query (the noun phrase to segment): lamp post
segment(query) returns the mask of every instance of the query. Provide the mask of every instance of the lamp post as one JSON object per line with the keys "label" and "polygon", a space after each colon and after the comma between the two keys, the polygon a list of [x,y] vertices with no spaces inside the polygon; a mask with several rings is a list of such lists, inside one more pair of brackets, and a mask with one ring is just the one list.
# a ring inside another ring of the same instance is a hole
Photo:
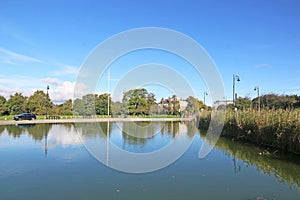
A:
{"label": "lamp post", "polygon": [[235,87],[235,82],[238,81],[239,82],[240,81],[240,77],[237,75],[233,74],[233,102],[234,108],[236,106],[236,102]]}
{"label": "lamp post", "polygon": [[48,119],[48,95],[49,85],[47,85],[47,89],[46,100],[46,119]]}
{"label": "lamp post", "polygon": [[208,94],[205,90],[204,92],[204,101],[203,102],[205,107],[206,95],[208,95]]}
{"label": "lamp post", "polygon": [[108,109],[107,114],[109,118],[110,112],[110,110],[109,112],[110,108],[110,98],[109,100],[110,94],[109,96],[110,92],[110,69],[108,69],[108,90],[107,105]]}
{"label": "lamp post", "polygon": [[257,91],[258,105],[258,110],[260,113],[260,106],[261,108],[260,103],[260,95],[259,86],[256,86],[254,89],[254,91]]}

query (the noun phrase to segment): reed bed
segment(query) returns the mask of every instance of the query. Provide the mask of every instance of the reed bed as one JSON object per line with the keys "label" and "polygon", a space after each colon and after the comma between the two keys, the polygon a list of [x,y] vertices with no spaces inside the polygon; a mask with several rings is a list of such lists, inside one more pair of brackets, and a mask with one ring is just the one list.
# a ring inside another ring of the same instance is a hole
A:
{"label": "reed bed", "polygon": [[[235,139],[269,147],[281,150],[286,152],[290,152],[300,154],[300,109],[286,110],[280,109],[276,110],[274,109],[272,110],[261,110],[260,112],[256,110],[247,110],[239,111],[227,110],[223,130],[221,135]],[[199,120],[199,128],[203,130],[207,130],[210,120],[210,113],[201,113]]]}

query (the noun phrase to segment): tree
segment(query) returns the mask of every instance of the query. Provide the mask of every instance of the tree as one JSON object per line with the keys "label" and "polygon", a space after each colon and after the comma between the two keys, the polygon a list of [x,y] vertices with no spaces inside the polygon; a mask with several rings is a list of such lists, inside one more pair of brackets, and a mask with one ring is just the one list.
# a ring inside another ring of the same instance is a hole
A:
{"label": "tree", "polygon": [[58,105],[55,105],[52,109],[52,113],[58,115],[71,115],[73,114],[72,107],[72,100],[70,99],[68,100],[62,104]]}
{"label": "tree", "polygon": [[44,93],[44,91],[40,90],[36,90],[33,95],[30,96],[25,104],[25,110],[28,112],[32,112],[38,115],[46,115],[48,110],[48,113],[50,113],[50,111],[53,106],[53,104],[50,99],[49,95]]}
{"label": "tree", "polygon": [[252,104],[251,99],[248,97],[239,97],[238,99],[237,97],[236,104],[237,109],[242,110],[249,110],[251,108]]}
{"label": "tree", "polygon": [[5,97],[1,96],[0,97],[0,115],[4,115],[4,114],[6,110],[6,106],[5,108],[6,101]]}
{"label": "tree", "polygon": [[197,98],[190,96],[187,99],[188,105],[187,103],[186,111],[191,112],[189,113],[194,113],[199,111],[202,108],[206,108],[206,107],[203,103],[202,101],[201,101]]}
{"label": "tree", "polygon": [[[284,109],[297,107],[298,103],[298,97],[295,95],[290,96],[286,95],[268,94],[267,94],[260,97],[261,105],[262,108],[277,109],[281,108]],[[259,98],[257,98],[253,99],[253,105],[257,107],[258,99]]]}
{"label": "tree", "polygon": [[28,97],[23,96],[22,93],[16,93],[13,95],[11,95],[9,99],[6,103],[6,107],[7,111],[11,114],[19,114],[24,112],[25,111],[24,106],[25,108],[25,102],[27,98]]}
{"label": "tree", "polygon": [[111,115],[112,107],[112,100],[109,94],[105,93],[106,94],[95,95],[95,106],[96,114],[101,115],[108,115],[108,97],[109,99],[109,112]]}
{"label": "tree", "polygon": [[76,99],[74,102],[74,113],[78,115],[86,115],[88,116],[96,114],[95,105],[95,95],[93,94],[87,94],[82,97],[82,99]]}
{"label": "tree", "polygon": [[126,104],[119,102],[113,102],[112,105],[112,115],[121,115],[126,113]]}
{"label": "tree", "polygon": [[131,115],[144,115],[149,114],[150,107],[154,105],[155,105],[155,97],[153,93],[151,93],[149,94],[147,90],[144,88],[140,88],[142,89],[136,89],[130,90],[124,93],[122,102],[126,105],[127,113]]}
{"label": "tree", "polygon": [[174,96],[170,97],[166,100],[168,104],[167,109],[168,114],[171,115],[180,115],[180,105],[178,97],[176,95],[172,95]]}
{"label": "tree", "polygon": [[82,99],[76,98],[78,99],[75,99],[73,107],[74,114],[77,115],[83,115],[85,114],[85,110],[84,101]]}
{"label": "tree", "polygon": [[63,115],[71,115],[73,114],[72,105],[73,107],[72,102],[72,100],[70,99],[68,100],[64,103],[62,104],[62,108],[60,110],[60,114]]}

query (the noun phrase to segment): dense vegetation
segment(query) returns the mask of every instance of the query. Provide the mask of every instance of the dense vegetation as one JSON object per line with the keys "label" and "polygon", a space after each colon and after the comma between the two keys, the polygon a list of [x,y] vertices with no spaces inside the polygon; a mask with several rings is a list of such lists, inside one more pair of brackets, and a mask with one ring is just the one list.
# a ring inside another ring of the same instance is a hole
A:
{"label": "dense vegetation", "polygon": [[[85,95],[81,98],[75,99],[73,103],[71,99],[61,104],[54,104],[51,100],[49,96],[40,90],[35,91],[34,94],[28,97],[24,96],[20,93],[16,93],[7,99],[0,95],[0,115],[14,115],[26,112],[31,112],[40,115],[87,115],[108,115],[108,101],[109,103],[109,115],[131,115],[135,116],[158,115],[170,115],[181,116],[187,113],[192,114],[198,113],[202,109],[210,109],[203,102],[196,98],[190,96],[185,100],[187,105],[185,109],[181,108],[179,98],[174,95],[171,97],[161,99],[158,103],[153,93],[149,93],[145,88],[128,90],[124,94],[121,102],[113,102],[111,98],[107,93],[103,94],[89,94]],[[287,109],[292,110],[300,107],[300,96],[294,95],[285,95],[267,94],[260,97],[261,110],[270,110]],[[236,106],[238,110],[258,110],[258,97],[252,100],[247,97],[239,97],[236,102]],[[233,110],[232,103],[226,106],[228,110]]]}
{"label": "dense vegetation", "polygon": [[122,115],[140,116],[155,115],[169,115],[180,116],[186,113],[184,112],[195,113],[200,109],[205,107],[201,101],[194,97],[190,97],[186,100],[187,106],[186,110],[181,110],[179,98],[174,95],[172,97],[162,98],[157,104],[155,96],[153,93],[149,93],[146,89],[143,88],[139,89],[135,89],[127,91],[124,94],[121,102],[113,102],[111,98],[107,93],[103,94],[88,94],[74,100],[73,103],[71,99],[59,105],[53,103],[48,95],[38,89],[34,94],[29,97],[25,97],[20,93],[16,93],[7,100],[2,96],[0,96],[0,115],[16,115],[25,112],[31,112],[40,115],[78,115],[82,116],[101,115],[115,115],[113,116]]}
{"label": "dense vegetation", "polygon": [[[231,109],[227,109],[225,121],[221,136],[229,137],[233,139],[247,142],[272,148],[281,150],[287,152],[292,152],[300,155],[300,109],[280,109],[263,109],[260,111],[252,109],[250,110],[239,110],[235,111]],[[211,117],[209,112],[201,113],[199,124],[199,128],[205,131],[208,127]]]}

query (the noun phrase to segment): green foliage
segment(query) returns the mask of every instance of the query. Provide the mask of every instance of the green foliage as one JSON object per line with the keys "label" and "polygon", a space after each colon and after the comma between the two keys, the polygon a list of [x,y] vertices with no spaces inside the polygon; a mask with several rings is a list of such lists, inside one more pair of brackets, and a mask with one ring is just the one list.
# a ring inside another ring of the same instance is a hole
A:
{"label": "green foliage", "polygon": [[[286,95],[268,94],[267,94],[260,97],[261,106],[262,108],[277,109],[286,109],[299,108],[300,106],[300,97],[296,95],[290,95],[292,96]],[[256,99],[253,99],[253,105],[257,107],[258,102],[258,98],[254,98]]]}
{"label": "green foliage", "polygon": [[239,97],[238,99],[237,97],[236,104],[237,109],[242,110],[247,110],[251,109],[252,105],[251,99],[248,97]]}
{"label": "green foliage", "polygon": [[105,93],[106,94],[95,95],[95,106],[96,114],[101,115],[108,115],[108,98],[109,100],[109,112],[111,115],[112,107],[112,100],[109,94]]}
{"label": "green foliage", "polygon": [[52,113],[54,115],[73,115],[72,106],[72,100],[70,99],[65,102],[65,103],[58,105],[53,106],[51,114]]}
{"label": "green foliage", "polygon": [[119,102],[113,102],[111,109],[112,115],[116,116],[125,114],[126,112],[126,104]]}
{"label": "green foliage", "polygon": [[5,106],[6,102],[6,99],[2,96],[0,96],[0,115],[1,115],[5,114],[6,108],[6,104]]}
{"label": "green foliage", "polygon": [[38,90],[32,95],[31,95],[25,103],[25,109],[27,112],[31,112],[36,114],[39,115],[46,115],[47,113],[50,114],[50,111],[53,106],[53,104],[50,99],[49,96],[50,95],[45,94],[42,90]]}
{"label": "green foliage", "polygon": [[[234,111],[231,109],[227,110],[225,122],[222,132],[222,136],[226,136],[231,138],[269,147],[282,150],[287,152],[291,152],[295,153],[300,154],[300,120],[299,122],[300,110],[298,109],[291,110],[275,109],[272,110],[268,109],[262,109],[261,112],[254,110],[243,110]],[[208,127],[210,120],[209,116],[202,116],[200,130],[204,127]]]}
{"label": "green foliage", "polygon": [[148,115],[150,110],[151,106],[155,105],[155,97],[153,93],[147,93],[149,92],[145,89],[143,88],[139,89],[130,90],[124,93],[122,102],[126,105],[126,114],[133,115]]}
{"label": "green foliage", "polygon": [[186,110],[191,113],[195,112],[200,110],[200,104],[198,99],[194,97],[190,96],[187,98],[188,105],[187,103],[187,105]]}
{"label": "green foliage", "polygon": [[14,115],[17,114],[23,113],[25,111],[24,106],[25,106],[25,102],[27,98],[20,93],[15,93],[15,94],[10,96],[10,98],[6,103],[6,108],[9,113]]}
{"label": "green foliage", "polygon": [[87,116],[92,115],[96,113],[95,108],[95,96],[92,94],[88,94],[84,96],[83,95],[82,99],[76,99],[74,102],[74,114],[79,115],[83,115]]}

